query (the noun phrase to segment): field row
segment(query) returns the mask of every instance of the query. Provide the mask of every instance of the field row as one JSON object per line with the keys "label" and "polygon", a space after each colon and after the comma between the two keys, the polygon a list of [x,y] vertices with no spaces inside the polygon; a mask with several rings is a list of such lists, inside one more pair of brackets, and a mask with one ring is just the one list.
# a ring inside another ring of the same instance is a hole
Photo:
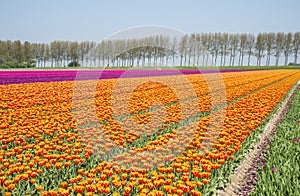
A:
{"label": "field row", "polygon": [[300,147],[299,143],[300,135],[300,110],[299,106],[300,94],[300,88],[298,87],[290,107],[290,109],[287,114],[283,121],[278,127],[276,131],[276,135],[270,138],[270,146],[265,150],[264,155],[261,159],[257,164],[258,169],[259,168],[256,185],[254,188],[254,192],[250,195],[273,195],[271,194],[280,195],[300,195],[300,175],[298,171],[300,171],[300,155],[299,157]]}

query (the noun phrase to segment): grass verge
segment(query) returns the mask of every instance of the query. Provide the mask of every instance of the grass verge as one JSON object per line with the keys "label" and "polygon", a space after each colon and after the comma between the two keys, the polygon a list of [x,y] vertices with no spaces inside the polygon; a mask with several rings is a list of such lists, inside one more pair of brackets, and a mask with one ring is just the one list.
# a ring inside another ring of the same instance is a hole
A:
{"label": "grass verge", "polygon": [[299,124],[300,110],[299,104],[300,96],[300,88],[298,88],[292,103],[289,111],[283,122],[278,126],[275,137],[271,138],[271,143],[269,147],[266,151],[266,157],[260,164],[259,162],[261,170],[258,176],[258,180],[254,192],[250,194],[253,195],[300,195],[300,147],[299,143],[300,135],[300,122]]}

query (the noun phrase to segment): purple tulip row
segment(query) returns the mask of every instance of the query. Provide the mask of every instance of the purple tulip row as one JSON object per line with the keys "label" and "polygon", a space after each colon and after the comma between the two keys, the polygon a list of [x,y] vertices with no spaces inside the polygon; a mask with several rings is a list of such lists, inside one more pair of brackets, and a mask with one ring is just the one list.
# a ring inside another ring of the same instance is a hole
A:
{"label": "purple tulip row", "polygon": [[101,79],[122,78],[140,77],[161,76],[175,75],[198,74],[224,72],[233,72],[246,71],[244,70],[54,70],[41,71],[39,70],[28,70],[24,71],[0,71],[0,85],[7,84],[18,84],[22,83],[43,82],[69,81],[78,80]]}

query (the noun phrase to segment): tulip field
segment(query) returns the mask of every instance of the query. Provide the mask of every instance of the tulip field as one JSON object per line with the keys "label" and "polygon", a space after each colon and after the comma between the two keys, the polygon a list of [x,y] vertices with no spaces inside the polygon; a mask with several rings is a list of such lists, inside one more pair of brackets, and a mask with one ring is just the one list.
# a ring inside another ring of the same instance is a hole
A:
{"label": "tulip field", "polygon": [[[47,196],[88,195],[92,196],[99,195],[151,195],[155,196],[176,195],[212,195],[228,180],[234,169],[232,165],[236,164],[241,153],[248,147],[257,131],[275,111],[290,90],[300,80],[300,70],[232,71],[209,71],[203,72],[196,70],[127,71],[113,70],[99,71],[93,70],[85,71],[78,78],[77,71],[0,71],[0,195],[40,195]],[[100,80],[93,80],[96,76]]]}

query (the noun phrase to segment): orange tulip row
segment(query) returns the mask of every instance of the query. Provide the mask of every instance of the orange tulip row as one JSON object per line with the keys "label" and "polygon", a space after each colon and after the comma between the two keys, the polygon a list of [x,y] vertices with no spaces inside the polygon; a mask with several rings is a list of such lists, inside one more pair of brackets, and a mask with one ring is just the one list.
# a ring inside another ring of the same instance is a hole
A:
{"label": "orange tulip row", "polygon": [[[101,150],[101,146],[95,147],[94,142],[89,139],[95,137],[92,135],[98,135],[101,143],[107,141],[108,143],[112,143],[126,147],[127,143],[131,143],[138,139],[144,135],[149,137],[155,129],[159,129],[169,123],[183,121],[196,116],[201,112],[209,112],[213,106],[216,107],[231,101],[261,87],[283,78],[291,74],[291,72],[286,73],[277,75],[264,79],[262,79],[265,75],[259,77],[255,77],[252,79],[252,83],[249,83],[249,78],[241,79],[239,83],[235,82],[236,86],[232,86],[231,88],[227,88],[225,92],[218,92],[197,98],[197,105],[190,104],[190,102],[181,102],[171,106],[166,107],[153,111],[133,116],[129,116],[120,120],[116,118],[110,120],[100,128],[90,127],[90,129],[82,129],[82,135],[84,135],[86,143],[91,143],[90,148],[95,148],[101,155],[108,152],[105,150]],[[171,93],[167,92],[162,92],[162,96],[164,95],[172,97],[176,97],[176,93]],[[86,124],[93,119],[87,117],[80,123]],[[101,138],[103,131],[106,135],[110,135],[110,138]],[[86,107],[86,112],[82,112],[83,116],[90,113]],[[217,100],[218,96],[222,97],[222,93],[228,96],[223,95],[223,100]],[[104,115],[102,110],[98,112],[98,116]],[[212,104],[212,98],[216,103]],[[113,116],[110,112],[107,116]],[[244,84],[242,89],[239,85]],[[125,104],[121,104],[123,108]],[[186,111],[186,115],[182,114]],[[165,108],[166,112],[163,112]],[[105,145],[102,146],[105,149]],[[152,85],[147,83],[145,84]]]}
{"label": "orange tulip row", "polygon": [[[299,81],[300,73],[297,74],[277,83],[256,92],[227,107],[224,125],[219,132],[214,131],[218,124],[212,123],[212,127],[204,126],[212,117],[220,115],[220,111],[212,113],[209,117],[199,120],[198,132],[193,135],[189,142],[185,140],[184,136],[180,134],[183,129],[178,131],[177,142],[183,144],[189,144],[184,146],[182,156],[172,159],[170,167],[158,167],[158,173],[155,169],[151,174],[152,183],[146,183],[150,179],[141,174],[138,178],[138,182],[147,188],[139,190],[142,195],[149,194],[162,186],[165,193],[176,193],[180,195],[186,192],[201,194],[194,192],[195,184],[199,185],[208,184],[211,170],[218,169],[227,159],[234,159],[233,153],[237,152],[248,135],[251,136],[251,132],[262,122],[279,102],[285,94],[298,79]],[[135,169],[134,162],[142,162],[155,164],[155,160],[151,162],[152,159],[147,159],[147,157],[135,158],[143,155],[138,152],[150,152],[158,149],[156,141],[150,141],[147,146],[142,149],[135,149],[136,153],[133,153],[135,157],[128,155],[122,156],[123,165],[131,165],[131,171],[123,170],[131,174]],[[175,173],[174,177],[181,179],[171,183],[166,180],[168,173]],[[163,141],[172,138],[169,133],[165,138],[160,138],[159,141]],[[123,194],[127,194],[131,188],[125,187]],[[160,183],[156,181],[160,176],[164,179]],[[158,142],[163,148],[166,144]],[[166,151],[173,153],[168,147]],[[113,162],[114,166],[118,165],[117,162]],[[164,163],[169,160],[164,159]],[[200,149],[201,153],[196,151]],[[165,155],[160,158],[166,158]],[[151,147],[155,143],[155,147]],[[192,171],[192,176],[189,172]],[[180,148],[180,145],[176,147]],[[209,146],[212,148],[207,148]]]}
{"label": "orange tulip row", "polygon": [[[97,115],[82,112],[78,107],[83,105],[72,106],[73,82],[40,83],[16,85],[0,85],[0,139],[1,143],[0,158],[0,185],[6,193],[18,194],[24,183],[34,191],[43,195],[67,195],[74,193],[89,195],[99,194],[130,195],[136,194],[145,195],[184,194],[201,195],[201,187],[209,183],[212,170],[217,169],[229,159],[234,159],[233,154],[241,147],[242,143],[273,109],[291,87],[299,78],[299,72],[292,71],[277,71],[253,72],[253,76],[247,72],[243,73],[222,74],[226,89],[227,103],[242,96],[247,96],[230,105],[224,110],[215,111],[207,116],[194,117],[197,113],[210,110],[212,106],[211,96],[217,96],[219,92],[205,96],[209,88],[199,81],[203,76],[196,75],[187,77],[195,90],[197,104],[205,109],[193,108],[189,107],[189,101],[178,102],[173,105],[168,104],[179,101],[177,94],[170,86],[164,85],[159,82],[149,82],[141,85],[130,94],[130,105],[129,111],[133,116],[125,116],[122,121],[129,124],[123,127],[118,118],[112,115],[113,105],[110,96],[116,96],[112,91],[118,80],[102,80],[98,82],[97,90],[106,89],[105,93],[97,91],[94,103]],[[166,115],[159,115],[160,109],[137,114],[141,110],[152,109],[150,105],[158,102],[166,106]],[[173,83],[180,86],[180,80],[186,81],[182,76],[170,76],[153,81],[162,81],[166,84]],[[57,186],[50,188],[47,182],[49,172],[62,179],[56,180]],[[180,115],[183,103],[191,113],[183,118]],[[129,149],[127,145],[135,142],[140,142],[140,146]],[[139,84],[137,79],[121,79],[130,81],[132,86]],[[152,137],[157,125],[162,125],[158,134]],[[265,87],[250,95],[246,95],[259,87]],[[179,88],[180,91],[191,85],[187,83]],[[186,124],[174,127],[174,123],[182,122]],[[224,119],[224,126],[219,126],[218,122]],[[121,88],[117,94],[122,101]],[[81,85],[88,85],[89,81],[82,81]],[[97,127],[93,124],[106,121]],[[105,159],[98,165],[98,158]],[[84,99],[84,91],[78,94]],[[149,116],[155,117],[149,124]],[[143,134],[148,139],[141,141]],[[123,86],[125,90],[128,83],[124,82]],[[191,118],[195,118],[192,122],[186,121]],[[94,162],[94,166],[86,166]],[[133,88],[127,87],[128,92]],[[131,118],[139,122],[134,123]],[[89,97],[86,102],[93,99]],[[213,75],[209,79],[213,81]],[[119,116],[123,117],[122,111]],[[192,93],[188,94],[187,99]]]}
{"label": "orange tulip row", "polygon": [[[175,137],[170,134],[166,134],[165,136],[150,142],[142,149],[134,149],[131,153],[135,155],[133,158],[130,154],[121,155],[115,159],[118,162],[112,162],[115,167],[130,166],[131,170],[122,169],[130,175],[137,170],[135,163],[154,164],[159,163],[158,158],[164,159],[161,163],[170,162],[170,167],[158,166],[158,173],[154,168],[150,178],[141,174],[137,177],[139,183],[138,187],[142,184],[145,188],[137,191],[142,195],[149,194],[153,191],[159,191],[163,185],[163,191],[170,194],[175,193],[179,195],[188,192],[196,194],[200,194],[196,187],[200,187],[209,183],[210,171],[217,169],[229,159],[234,159],[233,154],[241,148],[242,143],[251,133],[269,114],[295,82],[299,80],[300,74],[297,74],[249,95],[237,102],[232,104],[226,108],[226,115],[223,127],[218,131],[215,130],[219,124],[212,122],[210,128],[206,124],[215,116],[219,116],[221,112],[217,111],[202,119],[199,119],[197,131],[187,141],[183,134],[189,133],[187,129],[198,124],[196,123],[187,127],[181,127],[178,133],[174,129],[173,134],[177,134],[176,142],[182,144],[177,146],[173,144],[171,149],[166,144],[169,139]],[[150,156],[151,151],[162,149],[166,146],[165,152],[174,153],[172,149],[177,148],[182,148],[182,156],[174,157],[170,160],[166,160],[168,153],[160,157]],[[120,193],[125,195],[133,188],[124,185],[124,192]],[[170,176],[173,182],[169,182],[167,176],[171,173],[176,173]],[[148,152],[147,157],[138,152]],[[106,169],[113,167],[110,162]],[[108,180],[110,176],[105,176],[104,180]],[[119,181],[122,186],[122,181],[128,176]],[[123,163],[117,164],[120,159]],[[176,175],[177,180],[173,181]],[[160,178],[164,179],[159,182]],[[200,148],[201,152],[197,152]],[[115,185],[111,184],[112,188]]]}
{"label": "orange tulip row", "polygon": [[[166,77],[156,77],[151,81],[152,78],[119,79],[109,87],[106,85],[98,85],[96,96],[96,100],[92,99],[88,100],[84,99],[78,101],[79,107],[86,110],[96,104],[97,108],[102,113],[98,115],[101,122],[106,120],[113,115],[115,118],[120,115],[124,115],[130,113],[136,114],[151,108],[154,103],[163,105],[170,104],[177,101],[181,98],[180,100],[192,98],[190,96],[203,96],[216,91],[222,90],[222,86],[219,85],[224,77],[224,84],[226,89],[229,88],[252,82],[252,81],[264,79],[268,77],[283,74],[279,72],[268,72],[266,73],[252,72],[252,78],[248,72],[240,74],[238,78],[237,76],[228,77],[228,74],[223,77],[217,77],[217,74],[210,74],[213,76],[204,78],[200,75],[179,76],[173,77],[168,76]],[[81,97],[86,96],[86,90],[88,86],[88,82],[86,83],[80,83],[82,92],[75,94]],[[111,97],[116,97],[112,101]],[[112,105],[116,109],[113,111]]]}

